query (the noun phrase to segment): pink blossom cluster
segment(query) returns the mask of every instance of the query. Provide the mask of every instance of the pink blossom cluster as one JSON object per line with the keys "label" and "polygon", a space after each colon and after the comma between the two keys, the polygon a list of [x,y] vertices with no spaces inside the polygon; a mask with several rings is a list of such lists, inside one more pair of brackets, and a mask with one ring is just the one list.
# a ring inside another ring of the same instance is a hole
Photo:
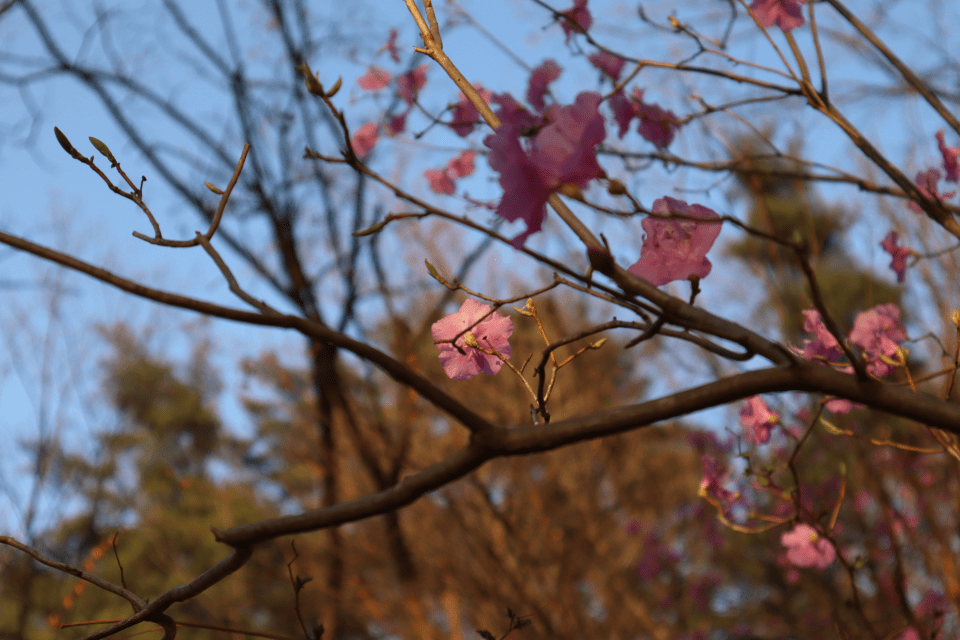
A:
{"label": "pink blossom cluster", "polygon": [[[900,343],[906,340],[906,332],[900,320],[900,310],[895,304],[883,304],[858,314],[848,338],[852,344],[861,347],[867,363],[867,371],[873,375],[880,377],[887,375],[894,370],[893,357],[897,352]],[[808,332],[815,334],[813,338],[804,341],[802,350],[799,351],[804,359],[821,361],[826,364],[835,365],[843,363],[845,357],[836,339],[825,326],[818,311],[814,309],[803,310],[806,320],[803,328]],[[840,369],[848,373],[852,372],[852,368],[848,365]]]}
{"label": "pink blossom cluster", "polygon": [[[393,82],[397,93],[407,105],[404,111],[387,119],[386,128],[391,134],[396,135],[403,132],[406,127],[406,120],[420,91],[426,83],[426,72],[430,65],[422,64],[416,68],[395,77],[388,71],[380,67],[372,66],[357,81],[359,86],[366,91],[378,91],[388,86]],[[355,131],[351,138],[351,143],[357,156],[364,159],[372,150],[378,139],[380,128],[376,123],[366,123]],[[388,41],[380,50],[386,50],[395,63],[400,61],[396,45],[397,31],[394,29],[390,31]]]}

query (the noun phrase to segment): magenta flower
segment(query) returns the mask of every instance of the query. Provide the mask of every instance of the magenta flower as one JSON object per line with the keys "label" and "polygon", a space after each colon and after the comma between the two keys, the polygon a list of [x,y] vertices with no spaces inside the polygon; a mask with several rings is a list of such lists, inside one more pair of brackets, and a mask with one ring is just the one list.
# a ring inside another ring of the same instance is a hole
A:
{"label": "magenta flower", "polygon": [[[464,137],[468,136],[474,129],[480,118],[477,108],[467,99],[465,95],[461,92],[457,103],[454,107],[452,120],[450,127],[457,135]],[[492,99],[492,94],[490,91],[483,89],[480,85],[476,85],[476,88],[485,102],[490,103]]]}
{"label": "magenta flower", "polygon": [[836,556],[836,552],[832,544],[828,540],[821,538],[814,528],[804,523],[796,524],[792,531],[782,534],[781,540],[783,545],[787,547],[787,560],[796,567],[815,567],[822,570],[831,564]]}
{"label": "magenta flower", "polygon": [[713,498],[721,505],[724,512],[728,512],[738,496],[723,486],[727,476],[726,470],[718,461],[708,454],[703,454],[701,459],[704,469],[704,473],[701,483],[701,490],[708,496]]}
{"label": "magenta flower", "polygon": [[641,103],[639,107],[638,116],[640,120],[638,131],[643,138],[652,143],[660,150],[666,149],[675,137],[680,125],[678,117],[671,111],[663,109],[657,105]]}
{"label": "magenta flower", "polygon": [[475,151],[463,151],[448,162],[447,169],[455,178],[460,178],[473,174],[475,167]]}
{"label": "magenta flower", "polygon": [[450,343],[437,344],[440,350],[439,359],[446,374],[453,380],[469,380],[481,372],[492,375],[499,372],[504,362],[495,355],[489,354],[467,344],[467,336],[472,336],[481,348],[499,352],[505,359],[509,358],[512,348],[507,340],[514,330],[511,318],[494,313],[489,315],[491,307],[471,299],[466,299],[458,311],[441,319],[432,325],[432,337],[435,342],[451,339],[464,330],[469,330],[456,339],[456,344],[464,350],[463,355]]}
{"label": "magenta flower", "polygon": [[367,123],[358,128],[351,136],[351,144],[356,155],[361,159],[367,156],[375,145],[378,139],[378,128],[376,123]]}
{"label": "magenta flower", "polygon": [[549,84],[558,78],[562,71],[561,67],[554,60],[547,60],[543,63],[534,69],[529,79],[526,97],[528,103],[540,112],[544,111],[545,105],[544,98]]}
{"label": "magenta flower", "polygon": [[545,216],[545,204],[551,193],[566,182],[582,188],[591,180],[604,175],[596,159],[596,146],[606,137],[603,117],[597,111],[601,98],[597,93],[584,92],[578,95],[574,104],[551,110],[556,119],[540,130],[529,144],[526,152],[520,141],[521,126],[505,119],[500,128],[484,139],[484,143],[490,150],[488,161],[492,169],[500,174],[499,181],[504,190],[504,195],[497,210],[498,215],[509,221],[523,219],[528,228],[510,242],[515,248],[522,248],[530,235],[540,230]]}
{"label": "magenta flower", "polygon": [[619,79],[626,61],[621,58],[605,51],[599,51],[588,56],[588,60],[597,68],[601,70],[605,75],[609,77],[615,82]]}
{"label": "magenta flower", "polygon": [[943,167],[946,174],[946,180],[952,182],[956,182],[960,181],[960,161],[958,161],[958,155],[960,155],[960,149],[949,147],[945,145],[944,130],[939,130],[936,135],[938,143],[938,147],[943,159]]}
{"label": "magenta flower", "polygon": [[868,371],[876,376],[881,377],[893,371],[895,367],[884,360],[895,355],[899,344],[906,339],[906,332],[900,321],[900,310],[895,304],[884,304],[859,314],[855,320],[853,329],[850,334],[850,341],[863,348],[866,354]]}
{"label": "magenta flower", "polygon": [[378,67],[371,67],[363,76],[359,77],[357,81],[360,87],[365,90],[374,91],[384,88],[389,84],[392,78],[391,74],[387,71]]}
{"label": "magenta flower", "polygon": [[429,67],[427,64],[423,64],[397,78],[397,90],[399,95],[410,105],[414,102],[419,91],[426,84],[426,72]]}
{"label": "magenta flower", "polygon": [[[802,310],[805,317],[804,330],[815,335],[813,339],[804,341],[801,353],[802,357],[809,361],[817,360],[829,364],[839,363],[845,356],[836,339],[829,331],[823,322],[819,312],[815,309]],[[853,369],[848,367],[845,371],[849,372]]]}
{"label": "magenta flower", "polygon": [[[939,201],[953,196],[956,192],[950,192],[940,195],[937,183],[940,179],[941,175],[938,169],[933,168],[926,171],[918,172],[915,179],[915,184],[921,193],[928,198]],[[918,203],[911,201],[907,206],[913,211],[919,214],[923,211]]]}
{"label": "magenta flower", "polygon": [[396,44],[396,40],[398,36],[398,30],[394,28],[395,29],[390,29],[388,40],[381,50],[386,49],[393,61],[399,63],[400,61],[399,53]]}
{"label": "magenta flower", "polygon": [[570,36],[574,33],[585,33],[592,25],[592,16],[590,12],[587,8],[587,0],[575,0],[572,8],[560,14],[564,16],[561,25],[566,35],[567,42],[569,42]]}
{"label": "magenta flower", "polygon": [[778,413],[771,411],[761,396],[757,395],[745,399],[748,404],[739,411],[739,416],[744,427],[748,432],[756,444],[763,444],[769,441],[770,435],[770,428],[779,421],[780,417]]}
{"label": "magenta flower", "polygon": [[437,193],[451,195],[455,192],[455,180],[473,173],[475,152],[471,151],[464,151],[449,161],[446,167],[442,169],[427,169],[424,174],[430,184],[431,189]]}
{"label": "magenta flower", "polygon": [[408,109],[407,111],[390,117],[387,121],[386,126],[393,135],[398,135],[404,131],[406,126],[406,120],[410,110]]}
{"label": "magenta flower", "polygon": [[429,169],[424,172],[424,177],[428,180],[431,190],[438,194],[451,195],[455,192],[455,183],[452,177],[443,169]]}
{"label": "magenta flower", "polygon": [[890,267],[897,275],[897,279],[898,283],[902,283],[905,279],[906,259],[910,252],[910,250],[897,244],[898,236],[897,232],[891,231],[881,243],[881,247],[892,256]]}
{"label": "magenta flower", "polygon": [[[692,276],[706,277],[713,267],[706,255],[719,235],[721,223],[702,223],[685,219],[673,219],[650,216],[643,221],[642,226],[646,233],[638,262],[631,266],[628,271],[647,280],[656,287],[677,280],[686,279]],[[662,215],[677,214],[710,220],[719,218],[718,213],[700,205],[689,205],[685,202],[668,197],[654,201],[652,213]]]}
{"label": "magenta flower", "polygon": [[804,24],[804,20],[800,4],[806,0],[754,0],[749,7],[760,23],[765,29],[775,24],[782,29],[785,33]]}
{"label": "magenta flower", "polygon": [[643,102],[643,91],[637,88],[633,88],[633,95],[629,98],[621,91],[611,97],[610,104],[615,119],[619,126],[619,138],[624,136],[634,118],[639,118],[638,132],[645,139],[651,142],[661,150],[667,148],[674,138],[680,126],[680,120],[672,111],[666,110],[655,104],[648,104]]}
{"label": "magenta flower", "polygon": [[493,102],[498,105],[497,115],[503,125],[515,126],[521,131],[528,129],[537,124],[542,124],[541,120],[537,118],[518,102],[508,93],[502,94],[494,94],[492,98]]}

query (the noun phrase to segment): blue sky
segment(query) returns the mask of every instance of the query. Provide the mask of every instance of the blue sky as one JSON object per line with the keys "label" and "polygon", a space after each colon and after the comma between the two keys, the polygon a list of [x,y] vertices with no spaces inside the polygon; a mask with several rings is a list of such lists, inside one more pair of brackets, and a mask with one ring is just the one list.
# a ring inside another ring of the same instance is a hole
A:
{"label": "blue sky", "polygon": [[[107,143],[133,177],[150,171],[95,98],[76,82],[59,80],[34,84],[28,91],[3,86],[0,97],[0,229],[68,252],[151,286],[241,308],[207,255],[200,249],[176,250],[154,247],[131,237],[131,231],[150,232],[144,217],[131,203],[111,194],[90,171],[64,154],[51,133],[56,124],[83,153],[93,153],[85,138],[92,135]],[[0,246],[0,294],[8,301],[0,307],[0,435],[5,443],[54,431],[79,448],[115,420],[97,400],[98,359],[104,356],[103,344],[92,330],[95,323],[122,320],[149,331],[148,345],[180,362],[190,353],[184,327],[198,321],[196,315],[141,301],[85,277],[65,273],[28,256]],[[596,89],[597,72],[576,52],[581,40],[568,45],[546,11],[531,2],[462,0],[471,17],[532,66],[554,57],[565,71],[551,89],[559,101],[568,104],[579,91]],[[371,62],[396,71],[386,56],[370,57],[391,28],[398,28],[401,47],[419,43],[415,27],[402,1],[396,0],[346,18],[336,16],[339,5],[320,3],[318,11],[330,11],[329,20],[340,20],[343,41],[360,43],[312,64],[326,84],[342,74],[345,86],[337,99],[353,128],[376,116],[383,101],[359,90],[354,81]],[[854,104],[850,118],[894,160],[903,163],[909,175],[938,162],[931,136],[942,124],[920,100],[905,100],[901,109],[886,109],[879,98]],[[113,4],[144,40],[168,45],[126,51],[123,36],[116,39],[126,63],[155,75],[158,85],[179,101],[203,105],[214,123],[218,108],[195,77],[171,77],[164,64],[167,55],[189,56],[188,44],[164,39],[174,32],[157,2]],[[206,327],[215,345],[214,360],[227,383],[220,405],[227,422],[242,433],[249,426],[233,395],[241,382],[234,372],[237,359],[275,348],[286,362],[301,362],[302,341],[296,334],[217,322]],[[595,38],[626,54],[672,61],[690,49],[690,40],[639,23],[634,3],[592,0]],[[495,91],[523,95],[528,73],[479,31],[465,24],[446,35],[444,48],[469,78]],[[440,166],[465,144],[459,137],[437,131],[417,142],[382,140],[373,167],[388,173],[399,155],[407,160],[393,174],[406,188],[456,211],[464,208],[463,201],[431,195],[420,177],[424,168]],[[916,17],[916,2],[883,3],[903,28],[882,33],[907,60],[930,67],[946,55],[944,34],[917,35],[934,21],[957,25],[957,7],[940,7],[946,15]],[[637,194],[647,206],[664,194],[735,213],[722,186],[707,190],[717,177],[664,171],[655,166],[636,183]],[[803,134],[808,156],[856,171],[860,160],[836,128],[811,112],[792,110],[779,142],[792,134]],[[692,109],[691,92],[719,101],[725,88],[706,94],[700,79],[649,69],[636,82],[647,90],[646,97],[684,115]],[[90,9],[51,1],[41,9],[59,26],[65,49],[82,60],[103,55],[90,29]],[[28,458],[7,455],[0,469],[0,524],[0,530],[21,534],[16,507],[30,493]],[[147,181],[146,194],[168,237],[189,237],[199,226],[157,176]],[[882,79],[848,52],[828,50],[835,95],[844,100],[856,82]],[[646,3],[649,17],[660,24],[676,8],[678,19],[696,24],[725,15],[726,2]],[[36,55],[36,40],[18,7],[0,20],[0,51],[25,56]],[[770,66],[780,63],[767,42],[749,33],[755,27],[742,18],[734,26],[731,53]],[[849,238],[866,262],[882,273],[887,261],[876,245],[889,228],[874,217]],[[624,262],[636,260],[640,224],[594,219],[598,228],[619,241],[614,254]],[[718,147],[702,148],[705,130],[698,124],[681,133],[671,150],[683,156],[706,157]],[[431,68],[423,102],[436,108],[455,99],[456,92],[437,68]],[[570,235],[550,218],[545,231],[530,244],[549,253],[566,251]],[[703,305],[749,322],[744,307],[731,305],[727,288],[706,289]],[[251,55],[258,51],[262,18],[255,11],[237,22],[237,30]],[[223,255],[253,295],[285,307],[224,248]],[[461,183],[476,198],[497,198],[498,188],[480,160],[478,175]],[[219,26],[215,2],[198,1],[188,5],[192,23]],[[43,512],[52,519],[62,510],[56,490],[45,492]],[[821,190],[830,201],[856,197],[850,186]],[[717,425],[729,423],[730,409],[718,409],[699,419]],[[775,122],[782,116],[775,110],[750,112],[754,123]],[[508,249],[497,249],[492,264],[510,265],[513,258]],[[639,150],[651,151],[633,132],[623,142]],[[804,51],[811,53],[808,30],[794,32]],[[735,131],[735,124],[725,119],[712,134]],[[52,316],[50,289],[64,292]],[[211,26],[211,38],[224,45],[224,35]],[[442,17],[452,11],[450,3],[438,2]],[[410,130],[422,130],[423,123],[413,119]],[[774,30],[774,40],[783,47],[783,35]],[[829,9],[818,6],[819,15],[829,17]],[[277,70],[262,66],[264,77]],[[850,2],[854,10],[869,3]]]}

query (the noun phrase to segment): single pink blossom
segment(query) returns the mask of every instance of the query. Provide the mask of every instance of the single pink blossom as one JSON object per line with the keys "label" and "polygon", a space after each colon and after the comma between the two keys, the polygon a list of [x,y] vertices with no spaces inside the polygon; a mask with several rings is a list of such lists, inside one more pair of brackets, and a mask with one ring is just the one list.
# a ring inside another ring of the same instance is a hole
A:
{"label": "single pink blossom", "polygon": [[[915,179],[915,184],[921,193],[928,198],[939,201],[954,196],[955,192],[940,194],[937,184],[941,176],[939,169],[931,168],[930,170],[918,172]],[[907,206],[914,212],[919,214],[923,211],[918,203],[911,201]]]}
{"label": "single pink blossom", "polygon": [[529,79],[526,97],[527,102],[536,109],[541,112],[545,109],[545,103],[544,98],[549,84],[558,78],[562,71],[561,67],[554,60],[547,60],[543,63],[534,69]]}
{"label": "single pink blossom", "polygon": [[377,142],[379,134],[377,123],[367,123],[355,130],[351,137],[351,144],[356,155],[361,159],[367,157]]}
{"label": "single pink blossom", "polygon": [[[466,137],[473,131],[480,118],[477,108],[467,99],[465,95],[461,92],[458,101],[454,107],[452,121],[449,127],[461,137]],[[492,94],[490,91],[483,89],[480,85],[476,85],[476,89],[487,104],[491,104]]]}
{"label": "single pink blossom", "polygon": [[387,127],[392,135],[397,135],[405,131],[407,117],[409,113],[409,108],[407,111],[390,117],[387,121]]}
{"label": "single pink blossom", "polygon": [[640,122],[638,130],[642,137],[655,145],[658,149],[663,150],[667,148],[673,140],[680,125],[678,117],[671,111],[663,109],[657,105],[641,103],[638,115]]}
{"label": "single pink blossom", "polygon": [[592,64],[615,82],[619,79],[626,61],[621,58],[605,51],[598,51],[587,57]]}
{"label": "single pink blossom", "polygon": [[419,91],[426,84],[426,72],[429,67],[427,64],[423,64],[397,78],[397,89],[399,96],[409,104],[414,102]]}
{"label": "single pink blossom", "polygon": [[946,174],[946,180],[952,182],[956,182],[960,181],[960,160],[957,159],[960,154],[960,149],[946,146],[944,135],[944,130],[939,130],[936,135],[938,143],[938,147],[943,159],[943,167]]}
{"label": "single pink blossom", "polygon": [[897,232],[891,231],[881,243],[881,247],[890,254],[892,259],[889,267],[897,274],[897,279],[898,283],[902,283],[905,279],[906,259],[910,252],[910,250],[897,244],[898,236]]}
{"label": "single pink blossom", "polygon": [[632,96],[628,97],[621,91],[613,95],[610,100],[610,106],[613,111],[615,119],[619,126],[619,138],[624,136],[634,118],[639,118],[638,132],[645,139],[653,144],[660,150],[666,149],[671,143],[680,127],[680,120],[672,111],[666,110],[655,104],[650,104],[643,102],[643,91],[637,88],[633,88]]}
{"label": "single pink blossom", "polygon": [[[639,110],[639,100],[632,100],[621,90],[615,94],[610,98],[609,103],[619,128],[618,136],[622,139],[628,130],[633,119],[638,116]],[[638,89],[634,88],[634,94],[638,97],[642,95]]]}
{"label": "single pink blossom", "polygon": [[520,141],[520,126],[505,121],[495,132],[484,139],[484,143],[490,150],[488,161],[492,169],[500,174],[499,181],[505,192],[496,213],[508,221],[523,220],[528,228],[510,242],[517,248],[522,248],[528,236],[540,230],[545,214],[545,204],[551,193],[565,183],[575,184],[582,189],[591,180],[604,175],[596,159],[596,147],[606,137],[603,117],[597,111],[601,98],[597,93],[585,92],[578,95],[574,104],[554,110],[557,119],[538,131],[525,150]]}
{"label": "single pink blossom", "polygon": [[855,408],[864,408],[865,405],[853,402],[849,400],[840,398],[835,398],[826,402],[824,406],[826,410],[836,414],[847,414]]}
{"label": "single pink blossom", "polygon": [[474,170],[475,151],[464,151],[449,161],[446,167],[442,169],[427,169],[424,174],[428,181],[432,190],[437,193],[451,195],[455,192],[455,183],[456,179],[472,174]]}
{"label": "single pink blossom", "polygon": [[[649,216],[641,223],[646,234],[641,251],[640,259],[627,270],[645,279],[657,287],[676,280],[686,279],[692,276],[706,277],[713,267],[706,255],[719,235],[721,225],[717,223],[703,223],[686,219],[673,219],[654,216]],[[667,197],[654,201],[652,212],[663,216],[674,214],[712,220],[721,217],[709,208]]]}
{"label": "single pink blossom", "polygon": [[373,66],[363,76],[359,77],[357,81],[360,87],[365,90],[374,91],[384,88],[389,84],[392,78],[391,74],[384,69]]}
{"label": "single pink blossom", "polygon": [[746,399],[746,406],[740,409],[739,416],[741,421],[756,444],[763,444],[769,441],[771,426],[778,422],[780,418],[779,414],[770,410],[768,406],[761,396],[756,395]]}
{"label": "single pink blossom", "polygon": [[455,183],[453,179],[445,169],[429,169],[424,172],[424,177],[428,180],[430,188],[436,193],[440,194],[451,195],[455,192]]}
{"label": "single pink blossom", "polygon": [[895,355],[899,344],[906,339],[906,332],[900,321],[900,309],[891,303],[877,306],[857,315],[850,336],[850,341],[864,349],[867,359],[867,370],[880,378],[894,370],[895,366],[884,360]]}
{"label": "single pink blossom", "polygon": [[821,538],[814,528],[804,523],[798,523],[791,532],[783,533],[781,539],[783,545],[787,547],[787,561],[798,567],[813,567],[822,570],[831,564],[837,555],[833,546],[828,540]]}
{"label": "single pink blossom", "polygon": [[463,151],[448,162],[447,169],[455,178],[461,178],[472,174],[475,169],[475,151]]}
{"label": "single pink blossom", "polygon": [[538,123],[538,119],[518,102],[508,93],[502,94],[494,94],[492,98],[492,102],[498,105],[497,115],[503,125],[508,125],[516,127],[521,132],[533,127]]}
{"label": "single pink blossom", "polygon": [[456,339],[456,344],[464,351],[463,355],[450,342],[438,344],[440,350],[439,359],[446,374],[453,380],[469,380],[481,372],[492,375],[498,373],[504,362],[495,355],[489,354],[466,344],[467,333],[471,334],[481,348],[497,352],[505,359],[509,359],[512,348],[507,340],[513,331],[512,319],[495,313],[487,315],[492,307],[468,298],[464,302],[460,310],[441,319],[432,325],[432,337],[435,342],[452,339],[464,330],[468,331]]}
{"label": "single pink blossom", "polygon": [[587,0],[575,0],[573,8],[561,13],[563,17],[561,25],[566,35],[567,42],[569,42],[570,36],[575,33],[585,33],[592,25],[592,16],[587,6]]}
{"label": "single pink blossom", "polygon": [[804,20],[800,4],[806,0],[755,0],[750,4],[750,9],[756,17],[761,26],[767,28],[775,24],[785,33],[804,24]]}
{"label": "single pink blossom", "polygon": [[400,62],[399,52],[396,45],[396,41],[398,36],[398,30],[394,28],[395,29],[390,29],[388,40],[383,48],[387,50],[391,58],[394,62]]}
{"label": "single pink blossom", "polygon": [[[800,353],[805,360],[812,361],[816,360],[826,364],[835,364],[841,362],[845,356],[836,339],[829,331],[823,322],[819,312],[815,309],[802,310],[805,317],[804,330],[814,334],[814,338],[803,341],[803,347]],[[852,372],[852,368],[847,367],[844,372]]]}
{"label": "single pink blossom", "polygon": [[723,486],[727,476],[726,470],[718,461],[708,454],[702,454],[701,459],[704,469],[704,473],[701,483],[701,487],[707,495],[713,498],[722,505],[723,510],[727,512],[732,506],[737,497],[735,493],[730,491]]}

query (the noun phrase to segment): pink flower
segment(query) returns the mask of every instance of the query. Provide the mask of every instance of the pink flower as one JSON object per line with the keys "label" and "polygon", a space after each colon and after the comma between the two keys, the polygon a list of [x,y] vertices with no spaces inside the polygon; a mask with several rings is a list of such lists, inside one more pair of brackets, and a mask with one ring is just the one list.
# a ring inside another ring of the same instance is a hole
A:
{"label": "pink flower", "polygon": [[704,473],[701,483],[701,487],[707,495],[713,498],[722,505],[725,512],[729,510],[737,496],[732,492],[723,487],[727,474],[725,468],[716,460],[711,456],[707,454],[703,454],[701,459],[704,469]]}
{"label": "pink flower", "polygon": [[[656,287],[677,280],[686,279],[691,276],[706,277],[712,269],[712,263],[705,257],[720,233],[721,224],[706,224],[684,219],[666,219],[650,215],[642,222],[646,234],[638,261],[627,270],[645,279]],[[685,202],[668,197],[654,201],[652,213],[663,215],[676,214],[709,220],[720,218],[717,213],[700,205],[689,205]]]}
{"label": "pink flower", "polygon": [[638,114],[639,107],[638,102],[639,98],[642,94],[638,89],[634,88],[634,94],[638,99],[637,101],[632,100],[626,96],[623,91],[619,91],[610,98],[609,103],[619,127],[619,136],[621,140],[629,129],[631,122]]}
{"label": "pink flower", "polygon": [[756,395],[746,399],[747,405],[740,410],[739,415],[741,421],[756,444],[763,444],[769,441],[770,435],[770,427],[778,422],[780,417],[778,413],[771,411],[761,396]]}
{"label": "pink flower", "polygon": [[375,145],[378,139],[378,128],[376,123],[368,123],[355,130],[351,137],[351,144],[356,155],[362,159],[367,156]]}
{"label": "pink flower", "polygon": [[393,135],[397,135],[401,133],[405,130],[407,117],[409,113],[409,108],[407,111],[390,117],[387,122],[387,127]]}
{"label": "pink flower", "polygon": [[635,117],[640,120],[638,131],[642,137],[662,150],[669,146],[680,127],[680,120],[672,111],[666,110],[654,104],[643,103],[643,91],[637,88],[633,88],[633,95],[629,98],[621,91],[610,98],[610,105],[619,126],[619,137],[623,137],[629,128],[631,122]]}
{"label": "pink flower", "polygon": [[390,29],[388,40],[381,50],[385,49],[388,51],[391,58],[394,62],[400,62],[399,53],[396,44],[396,40],[398,36],[398,32],[397,29]]}
{"label": "pink flower", "polygon": [[509,221],[523,219],[528,229],[510,242],[515,248],[522,248],[528,236],[540,230],[545,214],[545,204],[551,193],[565,183],[570,183],[582,188],[591,180],[604,174],[596,159],[596,147],[605,137],[604,119],[597,111],[601,99],[600,94],[585,92],[578,95],[574,104],[553,110],[557,118],[538,132],[525,151],[520,141],[520,127],[506,120],[495,132],[484,139],[484,143],[490,150],[488,161],[492,169],[500,174],[499,181],[505,192],[497,211],[498,215]]}
{"label": "pink flower", "polygon": [[455,182],[445,170],[441,169],[429,169],[424,172],[424,175],[428,181],[431,189],[436,193],[440,194],[451,195],[455,192]]}
{"label": "pink flower", "polygon": [[[952,197],[956,192],[940,194],[937,185],[941,175],[938,169],[933,168],[926,171],[918,172],[915,179],[915,184],[922,194],[931,199],[939,201],[943,199]],[[922,213],[922,209],[918,203],[912,201],[908,203],[908,207],[917,214]]]}
{"label": "pink flower", "polygon": [[[815,309],[802,310],[805,318],[804,330],[815,335],[813,339],[804,341],[801,353],[802,357],[809,361],[817,360],[829,364],[839,363],[845,356],[836,339],[825,326],[819,312]],[[844,371],[851,372],[853,368],[847,367]]]}
{"label": "pink flower", "polygon": [[782,29],[785,33],[804,24],[804,20],[800,4],[806,0],[754,0],[749,7],[760,23],[765,29],[775,24]]}
{"label": "pink flower", "polygon": [[390,82],[392,78],[391,74],[382,68],[376,67],[371,67],[363,76],[359,77],[357,81],[360,87],[365,90],[375,91],[386,87]]}
{"label": "pink flower", "polygon": [[936,135],[940,152],[943,158],[943,167],[946,174],[946,180],[952,182],[956,182],[960,181],[960,161],[958,161],[958,155],[960,155],[960,149],[947,147],[945,143],[944,130],[939,130]]}
{"label": "pink flower", "polygon": [[549,84],[558,78],[562,71],[561,67],[554,60],[546,60],[544,63],[534,69],[529,79],[526,97],[528,103],[542,113],[545,107],[544,97]]}
{"label": "pink flower", "polygon": [[426,84],[426,72],[428,68],[428,64],[423,64],[397,78],[397,90],[399,95],[410,105],[414,102],[419,91]]}
{"label": "pink flower", "polygon": [[866,406],[859,403],[855,403],[846,399],[836,398],[826,402],[824,406],[827,411],[838,414],[847,414],[855,408],[863,408]]}
{"label": "pink flower", "polygon": [[621,58],[605,51],[599,51],[588,56],[589,61],[615,82],[619,79],[620,75],[626,62]]}
{"label": "pink flower", "polygon": [[448,162],[447,169],[455,178],[464,177],[473,174],[475,167],[475,152],[471,151],[464,151],[459,154]]}
{"label": "pink flower", "polygon": [[497,115],[503,125],[515,126],[520,131],[531,128],[538,123],[538,119],[536,118],[509,94],[493,94],[492,101],[498,105]]}
{"label": "pink flower", "polygon": [[890,267],[897,275],[898,283],[902,283],[905,279],[906,259],[910,253],[909,249],[897,245],[898,234],[892,230],[881,243],[881,247],[892,256]]}
{"label": "pink flower", "polygon": [[574,33],[585,33],[592,25],[592,16],[590,12],[587,8],[587,0],[575,0],[572,8],[560,14],[565,18],[561,21],[561,25],[566,35],[567,42],[569,42],[570,36]]}
{"label": "pink flower", "polygon": [[792,531],[784,533],[781,538],[782,544],[787,547],[787,561],[798,567],[815,567],[821,570],[825,569],[836,558],[836,551],[829,541],[820,537],[814,528],[804,523],[796,524]]}
{"label": "pink flower", "polygon": [[425,171],[424,175],[428,180],[433,191],[441,194],[452,195],[455,190],[455,179],[473,174],[475,151],[464,151],[449,161],[446,167],[442,169],[432,169]]}
{"label": "pink flower", "polygon": [[[462,137],[468,136],[474,129],[480,118],[477,108],[467,99],[465,95],[461,92],[457,103],[454,107],[452,120],[450,127],[453,131]],[[490,103],[492,99],[492,95],[490,91],[484,89],[480,86],[476,84],[476,88],[485,102]]]}
{"label": "pink flower", "polygon": [[446,374],[453,380],[469,380],[481,372],[492,375],[498,373],[504,363],[495,355],[489,354],[467,345],[466,340],[468,334],[474,337],[481,348],[496,351],[506,359],[510,356],[512,348],[507,339],[513,333],[513,324],[510,318],[495,313],[487,315],[491,307],[471,299],[466,299],[458,311],[441,319],[432,325],[432,337],[435,342],[451,339],[464,330],[469,330],[455,341],[463,349],[464,354],[460,353],[455,346],[449,343],[437,344],[440,350],[439,359]]}
{"label": "pink flower", "polygon": [[895,304],[884,304],[859,314],[855,320],[853,329],[850,334],[850,341],[864,349],[866,353],[868,364],[867,368],[869,372],[879,377],[889,374],[895,367],[884,360],[895,355],[899,344],[906,339],[906,333],[900,321],[900,310]]}
{"label": "pink flower", "polygon": [[638,130],[642,137],[656,146],[660,150],[666,149],[672,141],[680,125],[678,117],[671,111],[663,109],[657,105],[640,103],[638,115],[641,121]]}

